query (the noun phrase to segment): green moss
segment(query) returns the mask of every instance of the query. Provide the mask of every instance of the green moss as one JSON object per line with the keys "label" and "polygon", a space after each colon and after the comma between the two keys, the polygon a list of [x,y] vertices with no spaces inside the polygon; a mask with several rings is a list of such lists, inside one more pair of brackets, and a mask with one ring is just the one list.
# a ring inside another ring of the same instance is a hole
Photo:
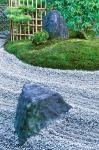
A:
{"label": "green moss", "polygon": [[46,67],[64,69],[73,69],[92,70],[99,70],[99,39],[87,40],[74,39],[68,40],[54,39],[56,40],[49,41],[46,44],[37,46],[33,44],[32,43],[32,42],[28,40],[24,41],[25,40],[12,42],[9,41],[6,43],[5,48],[8,52],[15,54],[18,58],[25,62],[33,65],[36,66]]}

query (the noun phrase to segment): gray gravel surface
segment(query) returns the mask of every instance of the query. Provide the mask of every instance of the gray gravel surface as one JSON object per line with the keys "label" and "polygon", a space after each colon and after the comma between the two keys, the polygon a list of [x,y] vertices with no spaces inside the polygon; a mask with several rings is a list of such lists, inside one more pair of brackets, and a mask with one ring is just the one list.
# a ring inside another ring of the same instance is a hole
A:
{"label": "gray gravel surface", "polygon": [[[57,70],[35,67],[25,64],[20,61],[14,56],[7,53],[2,46],[5,40],[0,40],[0,98],[0,150],[99,150],[99,71],[94,72],[80,71],[69,71]],[[14,133],[14,122],[15,114],[17,103],[17,99],[21,91],[23,84],[29,81],[35,83],[50,87],[53,90],[60,93],[69,104],[73,106],[73,109],[70,110],[69,114],[63,115],[58,119],[53,121],[36,136],[28,139],[24,146],[18,147],[17,137]]]}

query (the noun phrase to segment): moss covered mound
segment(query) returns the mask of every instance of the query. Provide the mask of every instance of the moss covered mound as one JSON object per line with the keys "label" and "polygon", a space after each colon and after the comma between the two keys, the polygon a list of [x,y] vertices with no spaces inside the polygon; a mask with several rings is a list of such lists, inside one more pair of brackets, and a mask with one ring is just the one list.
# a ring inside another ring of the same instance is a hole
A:
{"label": "moss covered mound", "polygon": [[90,40],[72,39],[68,40],[54,39],[56,40],[48,41],[46,44],[42,45],[37,45],[39,46],[34,45],[31,41],[27,40],[16,41],[14,42],[9,41],[5,44],[5,48],[7,52],[17,55],[15,56],[24,62],[35,66],[36,66],[61,69],[69,69],[94,70],[99,70],[99,39]]}

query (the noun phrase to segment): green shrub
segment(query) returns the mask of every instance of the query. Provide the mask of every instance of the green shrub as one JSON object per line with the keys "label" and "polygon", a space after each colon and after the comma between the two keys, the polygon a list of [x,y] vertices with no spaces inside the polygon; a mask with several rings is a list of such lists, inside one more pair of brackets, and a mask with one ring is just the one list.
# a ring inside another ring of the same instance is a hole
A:
{"label": "green shrub", "polygon": [[32,19],[30,15],[25,15],[24,10],[25,12],[25,10],[18,7],[10,7],[12,8],[8,7],[6,10],[7,17],[8,19],[18,23],[23,23],[21,22],[26,23],[29,21],[31,21],[31,19]]}
{"label": "green shrub", "polygon": [[20,9],[17,8],[19,7],[8,7],[5,12],[7,13],[5,14],[11,15],[15,15],[15,16],[23,13],[24,12]]}
{"label": "green shrub", "polygon": [[31,12],[35,12],[35,8],[34,7],[29,5],[29,6],[24,5],[20,5],[18,8],[18,9],[23,11],[23,13],[26,13],[27,11],[31,13]]}
{"label": "green shrub", "polygon": [[17,23],[28,23],[26,22],[31,21],[31,16],[27,15],[23,15],[21,14],[20,16],[8,15],[7,16],[8,19],[13,21]]}
{"label": "green shrub", "polygon": [[49,37],[49,36],[48,32],[42,31],[43,32],[38,32],[33,34],[31,37],[32,42],[36,44],[36,45],[45,43],[48,39]]}

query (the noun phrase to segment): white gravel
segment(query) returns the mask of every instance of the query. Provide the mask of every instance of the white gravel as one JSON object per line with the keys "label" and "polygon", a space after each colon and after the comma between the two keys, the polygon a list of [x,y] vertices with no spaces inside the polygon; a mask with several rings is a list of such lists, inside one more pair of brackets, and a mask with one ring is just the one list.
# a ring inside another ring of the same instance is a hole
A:
{"label": "white gravel", "polygon": [[[0,53],[0,150],[99,150],[99,71],[94,72],[80,71],[69,71],[57,70],[35,67],[25,64],[20,61],[14,56],[7,53],[2,46],[5,40],[0,40],[0,46],[1,44]],[[32,81],[30,82],[44,85],[49,87],[55,91],[59,92],[69,104],[73,106],[71,110],[68,115],[64,115],[50,124],[46,128],[41,131],[39,135],[29,138],[25,145],[22,147],[18,147],[17,144],[18,143],[16,134],[14,136],[14,122],[15,114],[17,103],[17,99],[21,91],[23,84],[28,81]]]}

